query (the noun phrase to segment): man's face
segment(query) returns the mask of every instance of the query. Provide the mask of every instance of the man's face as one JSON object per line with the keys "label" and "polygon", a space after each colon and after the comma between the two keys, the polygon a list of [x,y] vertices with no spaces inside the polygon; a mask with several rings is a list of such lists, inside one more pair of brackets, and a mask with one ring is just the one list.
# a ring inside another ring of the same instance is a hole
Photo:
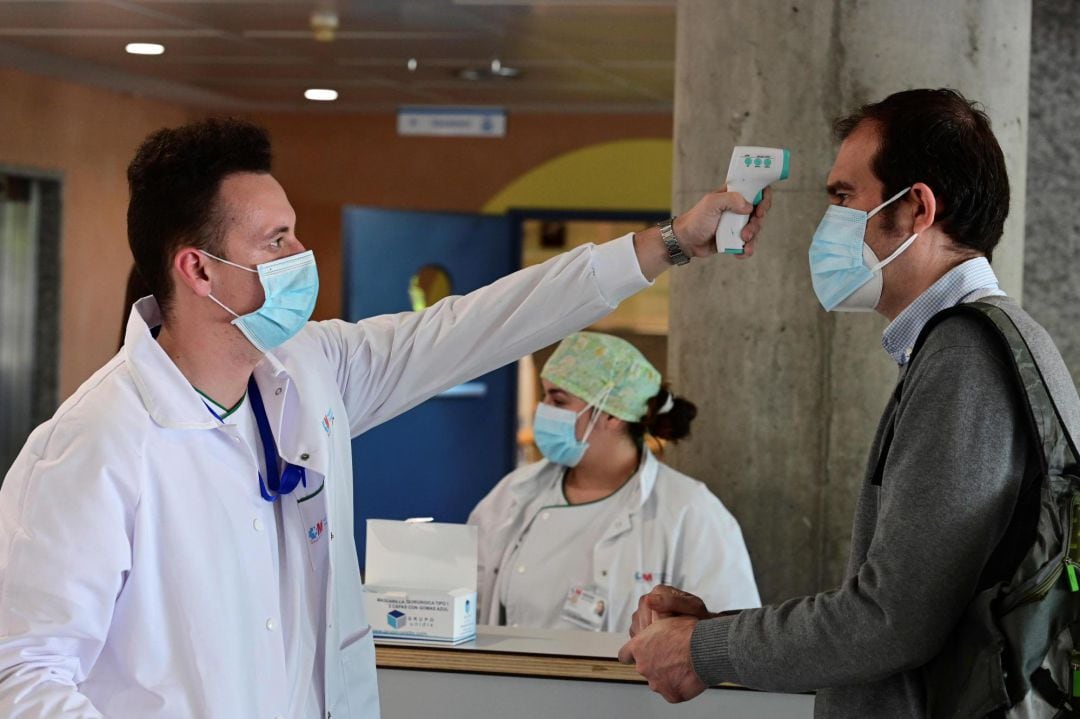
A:
{"label": "man's face", "polygon": [[[827,179],[827,189],[831,203],[869,212],[888,198],[883,197],[884,185],[874,174],[871,165],[879,147],[879,138],[877,128],[870,122],[862,122],[842,144]],[[888,256],[906,237],[902,231],[890,226],[888,219],[890,209],[904,200],[901,198],[868,220],[864,239],[880,260]]]}
{"label": "man's face", "polygon": [[[295,235],[295,214],[282,187],[270,174],[250,173],[237,173],[228,176],[222,181],[217,198],[220,217],[224,230],[224,259],[254,269],[256,265],[287,257],[306,250]],[[210,261],[208,265],[212,274],[214,296],[240,315],[255,311],[264,302],[264,293],[257,275],[225,264]]]}

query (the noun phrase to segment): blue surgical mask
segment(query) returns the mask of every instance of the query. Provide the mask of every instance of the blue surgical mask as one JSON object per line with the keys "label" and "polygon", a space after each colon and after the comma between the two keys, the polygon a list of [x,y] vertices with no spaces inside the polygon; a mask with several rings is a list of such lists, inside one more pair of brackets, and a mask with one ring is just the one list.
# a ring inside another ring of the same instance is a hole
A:
{"label": "blue surgical mask", "polygon": [[[577,413],[542,403],[537,406],[533,424],[534,441],[542,454],[551,462],[568,467],[573,467],[579,464],[589,446],[587,440],[601,415],[601,407],[588,406]],[[590,410],[594,412],[582,439],[576,439],[576,424],[579,417]]]}
{"label": "blue surgical mask", "polygon": [[319,280],[313,252],[311,250],[270,262],[258,264],[255,270],[203,252],[206,256],[242,270],[258,274],[265,296],[262,306],[249,314],[239,315],[219,301],[211,293],[210,299],[234,316],[232,322],[260,352],[267,352],[279,346],[297,334],[310,318],[314,308],[319,288]]}
{"label": "blue surgical mask", "polygon": [[814,233],[809,252],[810,269],[814,291],[826,311],[873,311],[879,303],[883,287],[881,270],[909,247],[918,236],[913,234],[883,261],[879,261],[875,254],[865,241],[866,226],[869,219],[908,192],[909,186],[869,212],[833,205],[829,207]]}

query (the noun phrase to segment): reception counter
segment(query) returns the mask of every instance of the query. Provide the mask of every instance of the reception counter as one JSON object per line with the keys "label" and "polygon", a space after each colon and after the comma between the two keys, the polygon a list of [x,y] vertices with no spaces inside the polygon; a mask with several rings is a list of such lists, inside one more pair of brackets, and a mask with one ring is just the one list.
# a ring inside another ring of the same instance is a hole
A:
{"label": "reception counter", "polygon": [[553,717],[611,718],[732,719],[809,719],[813,713],[813,696],[763,693],[730,686],[713,687],[691,702],[671,705],[650,690],[632,666],[621,665],[615,658],[626,635],[585,632],[481,626],[476,640],[454,647],[408,642],[375,641],[383,719],[549,719]]}

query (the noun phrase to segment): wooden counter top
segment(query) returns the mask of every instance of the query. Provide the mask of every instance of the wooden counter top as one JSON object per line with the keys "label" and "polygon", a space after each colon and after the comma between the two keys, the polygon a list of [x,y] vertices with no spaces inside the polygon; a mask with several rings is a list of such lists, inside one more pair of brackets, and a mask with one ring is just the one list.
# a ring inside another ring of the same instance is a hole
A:
{"label": "wooden counter top", "polygon": [[376,666],[384,668],[405,669],[622,682],[646,682],[632,666],[619,663],[617,659],[618,650],[627,639],[626,635],[582,631],[548,630],[489,626],[480,626],[475,640],[456,646],[433,645],[429,643],[376,639]]}

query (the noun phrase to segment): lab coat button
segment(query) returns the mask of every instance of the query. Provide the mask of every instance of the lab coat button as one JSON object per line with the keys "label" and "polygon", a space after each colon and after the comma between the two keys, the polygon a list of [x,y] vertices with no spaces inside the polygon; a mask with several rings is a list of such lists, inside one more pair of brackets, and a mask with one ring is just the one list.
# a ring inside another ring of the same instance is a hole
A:
{"label": "lab coat button", "polygon": [[526,569],[524,565],[519,565],[517,568],[517,572],[520,574],[524,574],[526,570]]}
{"label": "lab coat button", "polygon": [[269,631],[273,631],[275,624],[272,618],[266,620],[266,629]]}
{"label": "lab coat button", "polygon": [[258,518],[253,519],[253,527],[255,531],[262,531],[262,521]]}
{"label": "lab coat button", "polygon": [[280,387],[275,390],[275,396],[280,396],[283,390]]}
{"label": "lab coat button", "polygon": [[601,570],[601,576],[606,577],[608,574],[607,570]]}
{"label": "lab coat button", "polygon": [[300,459],[305,461],[309,459],[310,458],[310,454],[305,452],[300,455]]}

